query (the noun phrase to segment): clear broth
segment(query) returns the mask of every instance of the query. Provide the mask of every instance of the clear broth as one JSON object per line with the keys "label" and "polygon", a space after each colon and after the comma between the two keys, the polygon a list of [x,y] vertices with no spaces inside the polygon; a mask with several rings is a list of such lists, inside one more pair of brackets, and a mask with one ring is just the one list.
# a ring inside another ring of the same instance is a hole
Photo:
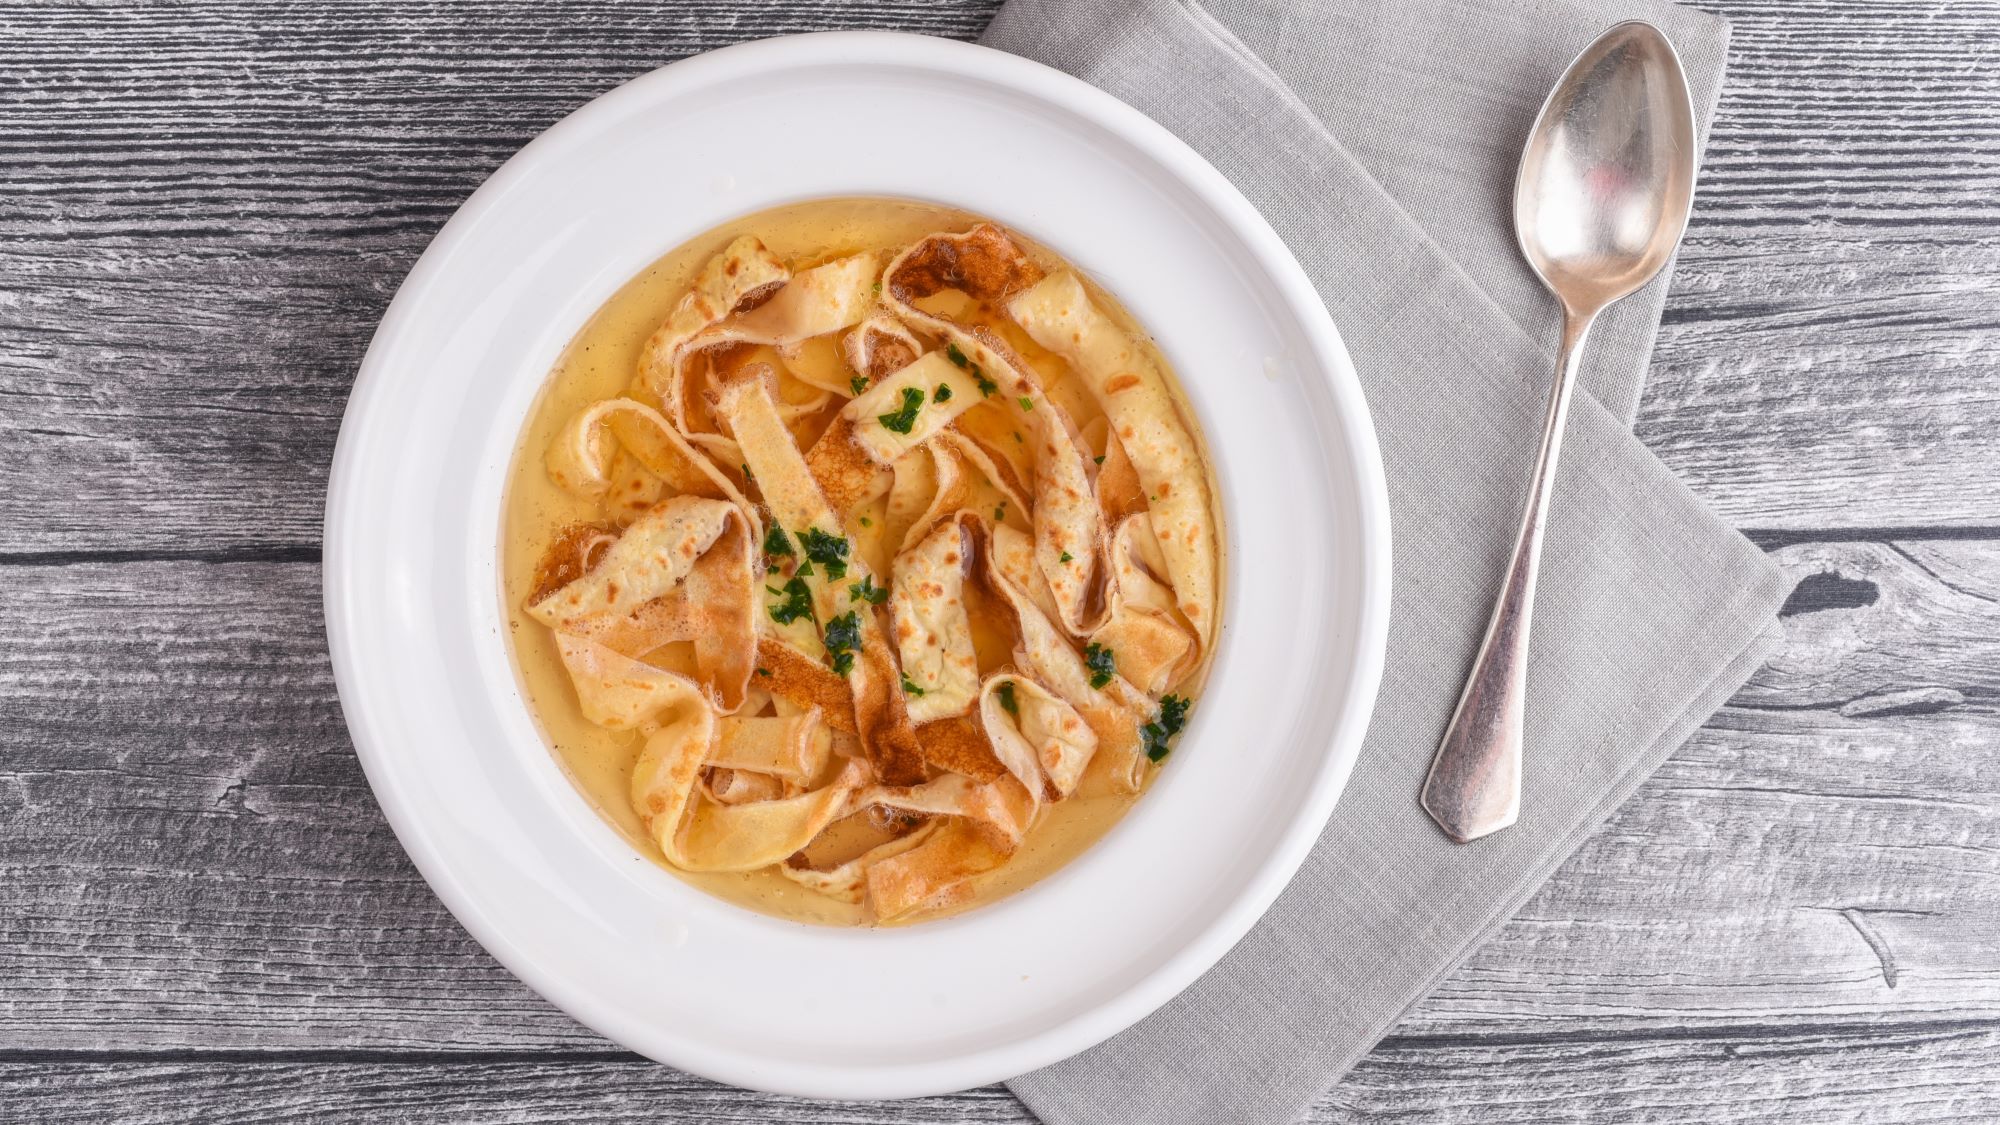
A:
{"label": "clear broth", "polygon": [[[605,730],[584,720],[550,632],[521,612],[533,586],[536,567],[557,531],[572,523],[602,518],[599,502],[571,495],[552,483],[542,465],[545,451],[563,424],[592,402],[628,393],[645,342],[690,285],[699,268],[734,237],[752,233],[796,269],[866,250],[893,251],[938,230],[965,230],[981,217],[931,204],[880,198],[840,198],[803,202],[748,215],[708,231],[661,257],[617,291],[591,318],[563,352],[532,408],[511,463],[503,507],[501,556],[504,603],[515,666],[530,708],[552,751],[576,786],[636,849],[683,880],[712,895],[753,910],[800,922],[848,926],[868,923],[867,909],[813,892],[769,869],[745,873],[688,872],[668,864],[642,826],[628,799],[631,775],[643,735]],[[1157,769],[1151,769],[1139,795],[1075,796],[1048,806],[1008,863],[977,878],[946,908],[919,912],[907,921],[927,920],[976,908],[1025,888],[1071,861],[1103,836],[1144,793]],[[1010,324],[994,324],[1040,374],[1050,395],[1085,429],[1102,412],[1060,360],[1042,350]],[[1150,339],[1111,296],[1093,285],[1092,298],[1138,340]],[[1023,239],[1022,244],[1051,267],[1062,260]],[[1184,401],[1180,409],[1199,445],[1201,433]],[[1204,666],[1179,691],[1191,695],[1206,674]],[[1155,349],[1154,357],[1172,384],[1172,372]]]}

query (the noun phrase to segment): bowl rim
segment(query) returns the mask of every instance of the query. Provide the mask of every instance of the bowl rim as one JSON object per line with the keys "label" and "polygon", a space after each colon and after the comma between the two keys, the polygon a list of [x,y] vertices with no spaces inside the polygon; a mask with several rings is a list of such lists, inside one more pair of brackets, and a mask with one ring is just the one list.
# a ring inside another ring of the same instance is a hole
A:
{"label": "bowl rim", "polygon": [[1194,938],[1149,975],[1088,1011],[1019,1040],[883,1077],[872,1073],[835,1077],[822,1068],[743,1065],[732,1052],[704,1050],[685,1036],[648,1035],[515,947],[453,873],[424,831],[425,814],[391,778],[387,765],[395,738],[346,689],[339,692],[345,721],[376,800],[415,867],[461,925],[508,971],[585,1025],[669,1065],[741,1087],[812,1097],[908,1097],[950,1091],[1026,1073],[1085,1050],[1125,1030],[1181,992],[1216,963],[1263,917],[1318,840],[1358,757],[1384,671],[1390,601],[1391,557],[1388,494],[1373,419],[1339,332],[1303,268],[1263,216],[1216,168],[1161,125],[1107,92],[1038,62],[975,44],[900,32],[834,31],[783,36],[732,45],[676,61],[631,79],[571,112],[518,150],[460,205],[408,273],[377,328],[350,392],[330,471],[323,528],[323,598],[330,656],[337,687],[362,679],[349,628],[357,616],[350,531],[364,515],[351,490],[361,438],[387,388],[389,357],[415,327],[412,310],[481,216],[517,183],[536,172],[543,151],[633,106],[726,79],[797,67],[861,62],[942,71],[1008,88],[1115,134],[1175,178],[1223,221],[1268,278],[1313,354],[1300,368],[1313,370],[1333,397],[1353,476],[1361,601],[1347,691],[1352,703],[1339,717],[1307,796],[1252,882]]}

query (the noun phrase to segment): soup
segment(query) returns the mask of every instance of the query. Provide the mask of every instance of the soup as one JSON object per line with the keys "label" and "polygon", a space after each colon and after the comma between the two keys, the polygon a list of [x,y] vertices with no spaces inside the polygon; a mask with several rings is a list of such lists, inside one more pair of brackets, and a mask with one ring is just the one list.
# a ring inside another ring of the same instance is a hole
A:
{"label": "soup", "polygon": [[911,201],[837,198],[793,205],[735,220],[670,252],[619,290],[566,348],[529,416],[510,471],[502,524],[503,590],[523,692],[553,751],[584,795],[643,852],[703,891],[799,922],[903,925],[975,907],[1027,886],[1082,853],[1138,799],[1166,760],[1206,673],[1220,609],[1220,523],[1197,427],[1160,355],[1116,300],[1047,250],[977,216]]}

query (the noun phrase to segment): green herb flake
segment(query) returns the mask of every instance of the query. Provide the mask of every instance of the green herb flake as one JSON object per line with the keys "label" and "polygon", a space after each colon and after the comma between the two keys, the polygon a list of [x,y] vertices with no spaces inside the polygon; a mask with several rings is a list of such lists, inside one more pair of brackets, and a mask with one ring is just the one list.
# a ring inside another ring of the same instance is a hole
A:
{"label": "green herb flake", "polygon": [[850,379],[850,387],[853,395],[857,397],[863,393],[867,387],[868,383],[868,379],[864,376],[857,375]]}
{"label": "green herb flake", "polygon": [[781,590],[773,590],[773,594],[783,594],[785,601],[769,606],[770,617],[780,625],[787,625],[799,620],[812,618],[814,612],[810,589],[802,578],[795,576],[789,580]]}
{"label": "green herb flake", "polygon": [[1010,680],[1000,684],[995,691],[1001,705],[1007,712],[1018,716],[1019,712],[1018,703],[1015,696],[1015,683]]}
{"label": "green herb flake", "polygon": [[1169,751],[1169,741],[1183,729],[1191,702],[1183,697],[1169,694],[1162,699],[1159,713],[1154,721],[1143,725],[1141,729],[1143,749],[1149,759],[1156,763],[1163,759]]}
{"label": "green herb flake", "polygon": [[1013,431],[1013,436],[1017,443],[1025,443],[1024,437],[1020,431]]}
{"label": "green herb flake", "polygon": [[1004,522],[1006,506],[1004,502],[994,508],[993,518],[996,523]]}
{"label": "green herb flake", "polygon": [[878,280],[872,284],[872,292],[876,294],[880,294],[883,288],[882,283]]}
{"label": "green herb flake", "polygon": [[1094,458],[1094,462],[1098,465],[1102,465],[1106,459],[1105,455],[1099,455]]}
{"label": "green herb flake", "polygon": [[823,642],[828,653],[829,665],[835,673],[844,676],[850,673],[854,666],[855,654],[861,646],[861,631],[857,612],[850,611],[828,620],[823,633]]}
{"label": "green herb flake", "polygon": [[768,668],[762,667],[761,666],[756,668],[756,672],[759,676],[770,677],[772,674]]}
{"label": "green herb flake", "polygon": [[755,483],[756,478],[747,463],[741,463],[740,466],[742,473],[747,483]]}
{"label": "green herb flake", "polygon": [[926,694],[925,689],[911,680],[908,676],[904,675],[901,680],[901,687],[905,694],[915,697],[920,697]]}
{"label": "green herb flake", "polygon": [[870,518],[864,516],[859,519],[860,525],[865,528],[872,527],[872,522]]}
{"label": "green herb flake", "polygon": [[799,577],[813,577],[816,573],[810,560],[800,564],[794,573]]}
{"label": "green herb flake", "polygon": [[977,364],[971,366],[971,372],[975,378],[977,387],[981,394],[982,398],[990,397],[999,390],[998,384],[986,376],[981,368]]}
{"label": "green herb flake", "polygon": [[946,358],[956,366],[962,369],[969,367],[968,359],[955,343],[947,343]]}
{"label": "green herb flake", "polygon": [[825,568],[828,578],[843,579],[847,570],[847,558],[851,547],[844,537],[831,535],[816,528],[806,528],[799,536],[809,563],[816,562]]}
{"label": "green herb flake", "polygon": [[1063,551],[1059,558],[1059,562],[1066,564],[1070,563],[1074,561],[1073,555],[1069,552]]}
{"label": "green herb flake", "polygon": [[931,399],[935,403],[943,403],[949,401],[952,397],[952,391],[949,385],[940,383],[936,388]]}
{"label": "green herb flake", "polygon": [[1027,396],[1021,396],[1017,400],[1023,412],[1032,412],[1034,408],[1034,403],[1033,399]]}
{"label": "green herb flake", "polygon": [[774,522],[767,531],[763,546],[763,552],[766,556],[775,557],[794,556],[794,549],[789,537],[781,527]]}
{"label": "green herb flake", "polygon": [[901,393],[902,405],[896,412],[879,415],[878,420],[884,428],[896,433],[908,434],[913,431],[918,412],[924,402],[924,395],[920,389],[913,387],[904,387]]}
{"label": "green herb flake", "polygon": [[847,588],[853,601],[863,601],[873,605],[881,605],[889,595],[888,589],[873,584],[872,577],[865,574],[861,582],[852,584]]}
{"label": "green herb flake", "polygon": [[1086,645],[1084,661],[1091,674],[1090,685],[1093,689],[1102,689],[1110,683],[1115,674],[1115,654],[1110,648],[1094,643]]}

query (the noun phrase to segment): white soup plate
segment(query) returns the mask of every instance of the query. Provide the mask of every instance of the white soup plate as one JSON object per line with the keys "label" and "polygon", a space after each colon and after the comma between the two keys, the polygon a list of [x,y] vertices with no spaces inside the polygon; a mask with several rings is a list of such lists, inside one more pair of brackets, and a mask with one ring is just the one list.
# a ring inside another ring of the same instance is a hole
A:
{"label": "white soup plate", "polygon": [[[1389,596],[1387,505],[1372,425],[1348,358],[1308,279],[1263,219],[1225,179],[1166,131],[1116,99],[1050,68],[975,46],[894,34],[838,33],[759,41],[672,64],[596,99],[523,148],[461,207],[407,277],[375,336],[346,409],[326,507],[325,602],[334,667],[347,722],[373,788],[407,852],[457,918],[503,965],[586,1025],[651,1058],[741,1087],[825,1097],[909,1097],[983,1084],[1047,1065],[1110,1037],[1160,1006],[1218,960],[1266,910],[1320,833],[1356,758],[1382,667]],[[1213,677],[1154,787],[1103,840],[1063,870],[1018,895],[959,917],[904,928],[839,930],[777,920],[704,896],[637,853],[569,783],[526,710],[506,645],[496,549],[504,479],[522,422],[560,351],[605,299],[659,255],[727,219],[790,201],[847,195],[901,195],[989,215],[1065,256],[1124,300],[1179,372],[1217,464],[1228,575]]]}

